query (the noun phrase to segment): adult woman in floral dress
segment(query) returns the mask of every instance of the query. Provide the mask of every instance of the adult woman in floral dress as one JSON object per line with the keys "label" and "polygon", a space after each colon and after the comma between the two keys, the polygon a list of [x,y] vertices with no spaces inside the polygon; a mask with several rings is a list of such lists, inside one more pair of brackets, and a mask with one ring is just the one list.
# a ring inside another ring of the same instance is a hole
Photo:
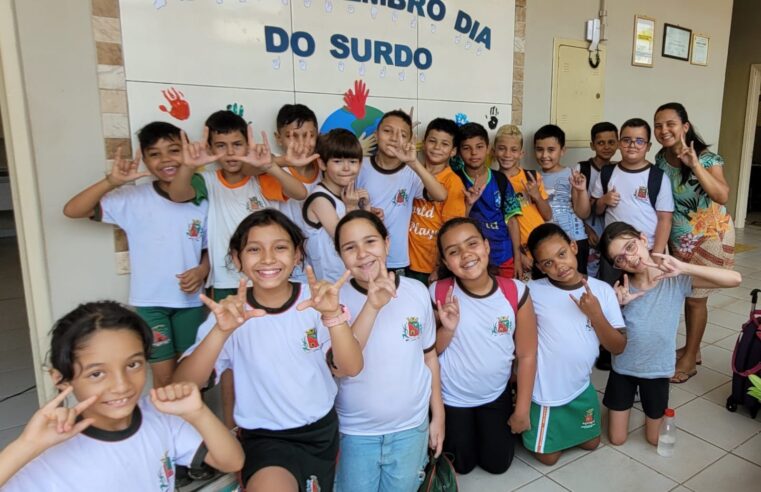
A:
{"label": "adult woman in floral dress", "polygon": [[[723,173],[723,158],[708,150],[708,146],[698,135],[690,121],[683,105],[673,102],[659,106],[654,117],[654,137],[663,146],[656,156],[656,165],[662,169],[670,179],[674,196],[675,209],[669,243],[671,254],[683,261],[695,264],[733,268],[735,233],[733,223],[724,205],[728,199],[729,188]],[[701,364],[700,345],[707,322],[707,298],[710,291],[695,288],[685,304],[686,341],[685,346],[677,350],[677,361],[675,373],[671,381],[682,384],[697,373],[696,365]]]}

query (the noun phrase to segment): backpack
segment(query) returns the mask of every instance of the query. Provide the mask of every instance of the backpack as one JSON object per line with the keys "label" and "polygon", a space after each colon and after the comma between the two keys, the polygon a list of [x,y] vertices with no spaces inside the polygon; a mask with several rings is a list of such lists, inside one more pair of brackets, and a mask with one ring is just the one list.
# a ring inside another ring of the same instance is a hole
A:
{"label": "backpack", "polygon": [[454,467],[450,458],[444,453],[440,454],[438,458],[434,457],[433,451],[429,450],[429,461],[425,468],[425,478],[418,488],[418,492],[456,492],[459,490]]}
{"label": "backpack", "polygon": [[733,373],[732,382],[732,391],[726,402],[726,407],[730,412],[735,412],[739,404],[745,405],[749,411],[751,417],[755,419],[761,407],[761,401],[748,394],[748,390],[752,385],[749,378],[750,375],[761,375],[761,310],[756,309],[757,299],[761,290],[755,289],[751,292],[752,304],[749,320],[742,327],[733,352],[731,365]]}
{"label": "backpack", "polygon": [[[649,199],[652,207],[655,209],[657,199],[661,186],[664,173],[659,167],[650,164],[647,186]],[[608,192],[608,185],[614,170],[619,164],[614,165],[607,165],[602,168],[600,172],[600,177],[604,195]]]}
{"label": "backpack", "polygon": [[591,167],[592,169],[591,159],[588,160],[579,162],[579,170],[583,176],[584,175],[586,179],[586,183],[587,191],[589,191],[592,184],[591,181]]}
{"label": "backpack", "polygon": [[[508,186],[509,188],[511,186],[508,179],[505,175],[498,171],[491,170],[491,174],[497,185],[501,198],[500,210],[504,212],[506,206]],[[467,186],[468,180],[463,168],[456,169],[452,169],[460,178],[465,186]]]}
{"label": "backpack", "polygon": [[[514,315],[517,317],[519,307],[518,304],[518,293],[517,288],[513,279],[497,276],[496,279],[497,284],[500,290],[509,303],[514,312]],[[445,304],[446,300],[446,296],[449,290],[454,284],[454,277],[447,277],[447,278],[437,281],[435,289],[435,299],[437,303]]]}

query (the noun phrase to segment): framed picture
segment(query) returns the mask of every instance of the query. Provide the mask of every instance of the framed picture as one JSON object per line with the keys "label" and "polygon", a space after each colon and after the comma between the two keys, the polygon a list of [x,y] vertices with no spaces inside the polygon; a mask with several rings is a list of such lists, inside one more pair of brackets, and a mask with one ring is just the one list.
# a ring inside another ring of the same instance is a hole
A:
{"label": "framed picture", "polygon": [[707,66],[708,62],[710,36],[698,33],[693,33],[692,35],[690,64]]}
{"label": "framed picture", "polygon": [[679,26],[666,23],[664,26],[664,31],[662,52],[662,56],[681,60],[685,61],[689,61],[691,35],[692,31],[688,29]]}
{"label": "framed picture", "polygon": [[654,40],[655,28],[655,19],[640,15],[635,15],[634,26],[634,33],[632,53],[632,65],[636,66],[653,67]]}

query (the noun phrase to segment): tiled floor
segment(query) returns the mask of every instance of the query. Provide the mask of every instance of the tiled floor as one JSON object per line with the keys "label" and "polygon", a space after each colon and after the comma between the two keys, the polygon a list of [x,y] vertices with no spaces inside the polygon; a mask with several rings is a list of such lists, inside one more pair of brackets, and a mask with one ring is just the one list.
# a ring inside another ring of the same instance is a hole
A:
{"label": "tiled floor", "polygon": [[[566,453],[554,467],[543,466],[521,447],[510,469],[504,475],[490,475],[479,468],[458,479],[462,492],[511,491],[531,492],[578,491],[701,491],[758,490],[761,483],[761,415],[753,421],[742,408],[734,415],[724,408],[731,384],[730,359],[739,328],[748,318],[751,288],[761,288],[761,228],[750,227],[738,231],[737,243],[752,245],[755,249],[736,255],[737,270],[743,274],[742,286],[714,294],[709,300],[709,321],[701,348],[703,363],[697,375],[685,384],[671,385],[670,406],[675,407],[678,433],[675,455],[669,458],[660,457],[644,439],[644,415],[639,404],[635,404],[629,428],[634,431],[623,446],[611,446],[603,433],[603,444],[593,452],[576,449]],[[601,397],[607,378],[607,372],[593,371],[592,380]],[[684,323],[679,327],[678,344],[684,341]],[[603,430],[606,424],[606,410],[603,406]]]}
{"label": "tiled floor", "polygon": [[[671,386],[670,403],[676,410],[679,431],[675,456],[663,459],[645,442],[643,432],[644,416],[638,403],[633,411],[630,426],[634,432],[624,446],[611,446],[604,437],[601,447],[592,452],[575,449],[567,452],[554,467],[543,466],[521,447],[509,471],[502,475],[490,475],[479,469],[458,478],[462,492],[476,492],[521,490],[527,492],[574,490],[588,492],[600,490],[635,491],[689,491],[756,490],[761,482],[761,416],[754,421],[741,409],[735,415],[723,408],[730,389],[730,358],[739,326],[747,320],[750,289],[761,286],[761,228],[749,227],[738,232],[737,242],[756,246],[753,250],[737,255],[737,268],[744,276],[742,286],[715,294],[709,300],[711,311],[702,349],[703,363],[697,376],[685,384]],[[0,320],[0,398],[34,385],[32,362],[21,285],[21,279],[14,239],[0,239]],[[0,448],[17,436],[26,420],[37,407],[36,392],[32,391],[0,404]],[[605,386],[607,373],[595,371],[592,377],[595,388],[600,392]],[[681,325],[677,342],[684,342],[684,329]],[[603,407],[603,426],[606,418]]]}

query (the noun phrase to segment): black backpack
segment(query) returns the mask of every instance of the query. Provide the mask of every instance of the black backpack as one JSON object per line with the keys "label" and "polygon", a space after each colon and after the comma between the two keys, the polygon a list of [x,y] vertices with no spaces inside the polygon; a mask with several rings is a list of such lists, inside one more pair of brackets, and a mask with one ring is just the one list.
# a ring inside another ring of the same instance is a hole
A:
{"label": "black backpack", "polygon": [[742,327],[733,352],[731,365],[733,373],[732,382],[732,391],[726,402],[726,407],[730,412],[735,412],[740,404],[746,406],[752,418],[755,418],[761,408],[761,401],[748,394],[748,390],[751,386],[749,375],[761,375],[761,311],[756,309],[757,299],[761,290],[755,288],[751,293],[752,303],[750,318]]}
{"label": "black backpack", "polygon": [[[653,208],[655,209],[657,199],[661,186],[664,173],[659,167],[649,164],[649,172],[647,185],[649,200]],[[602,168],[600,172],[600,177],[604,195],[608,192],[608,185],[614,170],[619,164],[614,165],[607,165]]]}
{"label": "black backpack", "polygon": [[579,162],[579,170],[581,174],[585,176],[587,185],[587,191],[590,191],[591,184],[591,176],[592,162],[591,164],[592,159],[587,160]]}

